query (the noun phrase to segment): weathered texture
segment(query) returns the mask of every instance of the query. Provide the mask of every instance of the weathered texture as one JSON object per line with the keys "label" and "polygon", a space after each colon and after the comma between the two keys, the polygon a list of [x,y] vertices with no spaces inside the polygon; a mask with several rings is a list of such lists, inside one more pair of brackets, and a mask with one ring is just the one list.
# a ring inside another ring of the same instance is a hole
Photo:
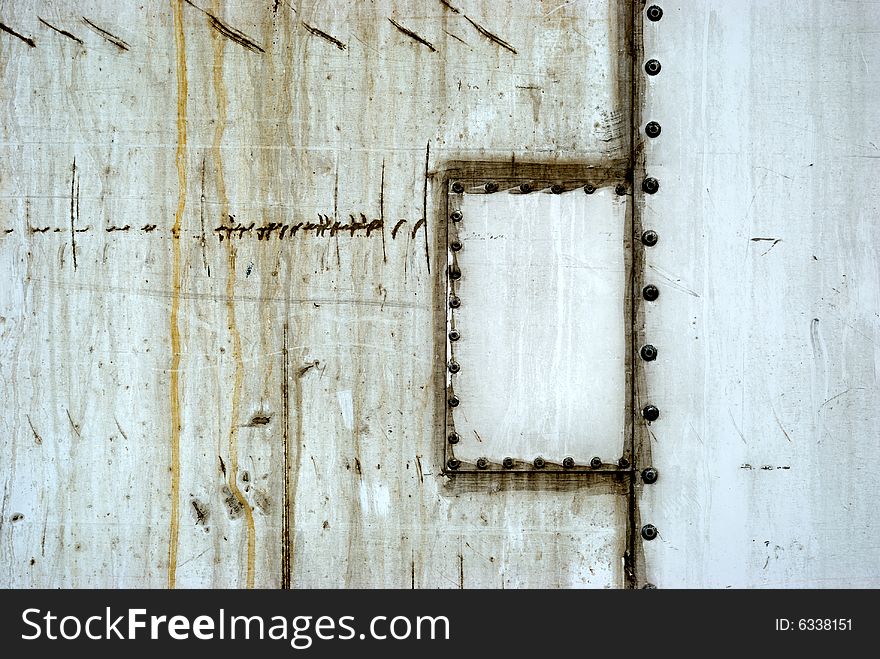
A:
{"label": "weathered texture", "polygon": [[452,2],[401,2],[172,2],[3,3],[0,21],[33,42],[0,33],[3,116],[0,167],[0,324],[2,359],[0,435],[0,583],[6,586],[381,586],[402,587],[621,586],[627,504],[620,490],[588,484],[558,487],[527,480],[512,489],[491,481],[468,488],[449,487],[442,471],[442,351],[436,338],[444,323],[437,245],[444,190],[436,173],[454,159],[608,165],[629,157],[629,65],[623,36],[624,12],[615,2]]}

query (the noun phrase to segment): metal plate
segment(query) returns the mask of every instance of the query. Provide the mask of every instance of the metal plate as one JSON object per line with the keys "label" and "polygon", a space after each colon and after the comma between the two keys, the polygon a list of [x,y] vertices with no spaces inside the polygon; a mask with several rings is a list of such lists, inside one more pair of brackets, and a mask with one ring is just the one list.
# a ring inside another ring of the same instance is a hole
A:
{"label": "metal plate", "polygon": [[616,470],[624,447],[627,388],[625,235],[627,198],[610,185],[587,193],[580,187],[553,194],[549,188],[523,193],[515,186],[501,190],[452,182],[449,197],[447,292],[447,419],[447,471]]}

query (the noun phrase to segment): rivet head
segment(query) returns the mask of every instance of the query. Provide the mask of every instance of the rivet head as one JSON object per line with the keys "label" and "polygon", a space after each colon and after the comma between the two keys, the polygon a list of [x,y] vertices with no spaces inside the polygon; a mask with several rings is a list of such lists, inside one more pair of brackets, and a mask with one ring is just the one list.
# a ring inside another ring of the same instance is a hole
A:
{"label": "rivet head", "polygon": [[645,64],[645,70],[648,75],[653,76],[657,75],[661,70],[661,64],[658,60],[654,59],[649,59]]}
{"label": "rivet head", "polygon": [[596,188],[591,184],[586,184],[583,189],[586,194],[592,194],[595,192]]}
{"label": "rivet head", "polygon": [[658,534],[657,528],[651,524],[647,524],[642,527],[641,531],[641,535],[644,539],[648,541],[652,540],[656,538]]}
{"label": "rivet head", "polygon": [[655,22],[660,20],[663,16],[663,12],[662,8],[656,5],[652,5],[647,8],[646,14],[648,19]]}
{"label": "rivet head", "polygon": [[461,221],[463,218],[463,214],[459,211],[454,211],[450,214],[450,218],[455,222]]}
{"label": "rivet head", "polygon": [[460,435],[457,433],[453,432],[448,435],[447,440],[450,444],[455,444],[459,443],[460,439]]}
{"label": "rivet head", "polygon": [[461,336],[460,332],[457,330],[453,330],[448,333],[449,340],[454,342],[460,340]]}
{"label": "rivet head", "polygon": [[659,289],[654,285],[648,285],[643,288],[642,292],[644,300],[650,301],[654,301],[658,299],[660,294]]}
{"label": "rivet head", "polygon": [[452,191],[455,193],[462,193],[464,190],[464,185],[460,182],[454,182],[452,185]]}
{"label": "rivet head", "polygon": [[659,136],[661,132],[661,125],[655,121],[651,121],[646,124],[645,128],[645,132],[647,136],[651,138],[655,138]]}
{"label": "rivet head", "polygon": [[461,370],[460,364],[454,361],[450,361],[448,365],[448,370],[452,373],[457,373]]}
{"label": "rivet head", "polygon": [[562,464],[565,469],[570,469],[574,468],[575,464],[574,458],[570,457],[565,457],[563,460]]}
{"label": "rivet head", "polygon": [[643,482],[647,484],[651,484],[655,483],[658,479],[659,473],[657,469],[653,467],[648,467],[643,470],[641,474]]}
{"label": "rivet head", "polygon": [[625,469],[629,468],[630,464],[629,460],[625,457],[621,457],[618,461],[618,465],[620,469]]}
{"label": "rivet head", "polygon": [[601,458],[597,457],[593,457],[590,462],[590,466],[594,469],[598,469],[602,467],[602,462]]}
{"label": "rivet head", "polygon": [[497,191],[498,189],[498,184],[494,182],[488,182],[484,185],[484,189],[486,193],[493,193]]}
{"label": "rivet head", "polygon": [[454,296],[449,299],[449,306],[454,309],[459,308],[461,305],[461,299],[456,296]]}
{"label": "rivet head", "polygon": [[487,469],[489,465],[489,461],[485,458],[479,458],[476,463],[477,468],[481,470],[483,470]]}
{"label": "rivet head", "polygon": [[533,189],[531,184],[527,183],[522,183],[519,187],[520,192],[526,194],[530,193]]}
{"label": "rivet head", "polygon": [[512,469],[514,466],[514,460],[510,457],[505,457],[502,461],[502,466],[506,469]]}
{"label": "rivet head", "polygon": [[640,350],[640,355],[643,360],[648,362],[653,361],[657,358],[658,351],[656,347],[650,344],[645,344]]}
{"label": "rivet head", "polygon": [[650,422],[658,420],[660,415],[660,411],[656,406],[652,405],[648,405],[643,408],[642,413],[643,418]]}
{"label": "rivet head", "polygon": [[534,459],[533,463],[534,467],[538,469],[542,469],[546,466],[546,462],[544,458],[540,456],[539,456]]}
{"label": "rivet head", "polygon": [[454,266],[450,266],[449,271],[449,277],[453,280],[457,280],[461,279],[462,273],[459,268]]}
{"label": "rivet head", "polygon": [[648,194],[654,194],[659,191],[660,186],[659,182],[656,178],[648,177],[643,180],[642,187],[643,191]]}
{"label": "rivet head", "polygon": [[627,190],[626,185],[621,183],[622,184],[617,184],[615,188],[615,191],[618,196],[623,196],[627,194]]}
{"label": "rivet head", "polygon": [[460,404],[460,400],[455,396],[451,396],[448,400],[448,405],[453,408],[456,407]]}
{"label": "rivet head", "polygon": [[642,243],[646,246],[652,247],[656,245],[659,239],[659,236],[657,232],[653,230],[647,230],[643,232],[641,237]]}
{"label": "rivet head", "polygon": [[455,239],[450,243],[450,247],[452,251],[459,251],[462,249],[463,245],[461,241],[457,239]]}
{"label": "rivet head", "polygon": [[561,194],[565,189],[563,185],[559,184],[555,184],[551,186],[551,192],[554,194]]}
{"label": "rivet head", "polygon": [[458,470],[461,465],[460,460],[454,458],[450,458],[446,464],[448,469],[453,470]]}

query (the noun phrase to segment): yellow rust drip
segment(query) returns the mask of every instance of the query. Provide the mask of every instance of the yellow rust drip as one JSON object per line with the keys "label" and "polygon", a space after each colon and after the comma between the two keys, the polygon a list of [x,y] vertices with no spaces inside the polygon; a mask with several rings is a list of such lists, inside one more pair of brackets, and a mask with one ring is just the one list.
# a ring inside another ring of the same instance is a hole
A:
{"label": "yellow rust drip", "polygon": [[[228,450],[230,466],[228,473],[228,484],[231,491],[242,507],[246,518],[247,551],[246,588],[254,588],[255,558],[255,527],[252,509],[237,484],[238,470],[238,435],[240,402],[244,376],[244,363],[242,355],[241,338],[237,326],[234,300],[236,280],[236,250],[234,240],[226,241],[228,262],[226,288],[227,321],[232,340],[232,355],[235,363],[230,418],[230,428],[228,440]],[[224,224],[229,213],[229,207],[223,171],[221,146],[227,118],[227,96],[223,76],[223,57],[226,38],[211,30],[214,61],[213,78],[217,110],[217,118],[212,149],[213,160],[215,164],[217,192],[220,204],[220,221]],[[220,8],[215,1],[214,12]]]}
{"label": "yellow rust drip", "polygon": [[182,0],[170,0],[174,16],[177,77],[177,140],[176,163],[178,175],[178,202],[172,234],[172,291],[170,325],[171,356],[170,377],[171,455],[171,512],[170,523],[167,586],[171,589],[175,588],[179,534],[180,445],[181,418],[180,405],[180,378],[179,374],[181,355],[179,323],[181,274],[181,257],[180,234],[186,202],[187,181],[186,162],[187,122],[187,74]]}

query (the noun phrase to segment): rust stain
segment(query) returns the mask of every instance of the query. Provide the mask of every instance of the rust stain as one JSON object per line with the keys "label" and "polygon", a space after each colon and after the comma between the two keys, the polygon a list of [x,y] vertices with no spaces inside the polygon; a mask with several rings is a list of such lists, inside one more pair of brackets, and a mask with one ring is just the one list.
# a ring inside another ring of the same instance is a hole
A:
{"label": "rust stain", "polygon": [[[255,566],[255,527],[252,509],[237,484],[239,467],[238,444],[238,431],[241,396],[244,377],[244,366],[240,333],[238,329],[235,310],[236,248],[234,241],[226,241],[228,263],[226,285],[227,320],[232,340],[232,355],[235,364],[231,405],[228,447],[230,467],[228,473],[228,487],[244,511],[246,524],[247,545],[246,568],[246,587],[251,590],[254,586]],[[220,202],[220,216],[223,220],[229,216],[229,206],[224,179],[221,147],[226,125],[228,100],[223,75],[223,59],[226,41],[220,33],[211,31],[214,61],[212,69],[217,109],[217,119],[212,149],[216,172],[218,198]],[[215,0],[214,11],[220,10]]]}
{"label": "rust stain", "polygon": [[179,325],[181,264],[180,231],[186,203],[187,174],[186,169],[187,115],[187,95],[188,87],[182,0],[171,0],[174,17],[177,82],[177,140],[176,165],[178,176],[178,202],[172,234],[172,291],[170,321],[171,362],[170,369],[171,462],[171,511],[169,537],[168,588],[175,589],[179,533],[180,443],[181,422],[179,380],[180,356],[181,351]]}

